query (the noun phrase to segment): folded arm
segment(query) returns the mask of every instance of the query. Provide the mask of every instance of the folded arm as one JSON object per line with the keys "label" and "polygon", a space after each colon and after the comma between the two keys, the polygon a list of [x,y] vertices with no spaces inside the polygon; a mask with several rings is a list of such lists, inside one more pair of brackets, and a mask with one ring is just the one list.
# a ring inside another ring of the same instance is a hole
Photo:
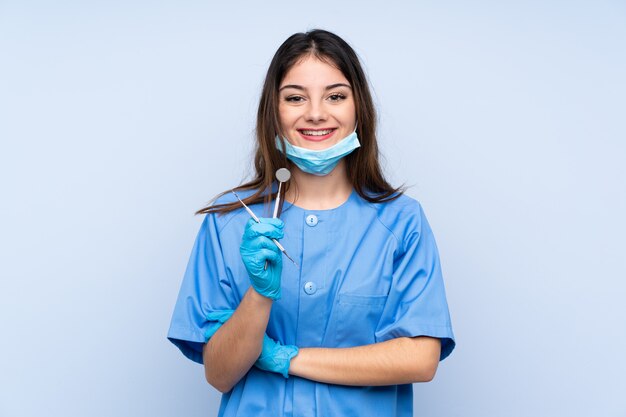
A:
{"label": "folded arm", "polygon": [[203,347],[203,358],[206,380],[214,387],[223,393],[230,391],[235,384],[248,372],[260,355],[272,304],[272,300],[257,293],[254,289],[250,288],[233,314],[216,332]]}
{"label": "folded arm", "polygon": [[426,382],[433,379],[439,362],[441,347],[440,339],[422,336],[413,338],[403,337],[374,344],[348,348],[300,348],[298,355],[292,359],[289,368],[289,374],[320,382],[343,385],[364,386],[371,386],[405,384],[417,382]]}
{"label": "folded arm", "polygon": [[279,239],[283,237],[283,222],[279,219],[263,219],[258,223],[251,219],[246,224],[240,248],[241,257],[249,276],[251,285],[232,315],[210,338],[203,348],[203,358],[206,379],[210,384],[223,393],[228,392],[249,370],[258,359],[262,351],[265,331],[267,326],[273,300],[280,299],[281,293],[282,253],[271,239]]}

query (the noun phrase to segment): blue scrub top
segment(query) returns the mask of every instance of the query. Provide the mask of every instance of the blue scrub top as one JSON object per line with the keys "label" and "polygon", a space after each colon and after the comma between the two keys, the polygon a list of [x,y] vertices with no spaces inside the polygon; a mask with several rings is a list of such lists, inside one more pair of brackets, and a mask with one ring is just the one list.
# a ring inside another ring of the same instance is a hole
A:
{"label": "blue scrub top", "polygon": [[[442,343],[441,360],[448,356],[455,346],[437,248],[432,232],[419,203],[405,194],[393,201],[379,204],[369,203],[353,191],[348,200],[339,207],[328,210],[308,210],[286,203],[281,217],[285,224],[282,245],[300,266],[299,268],[283,257],[282,298],[273,304],[267,329],[268,336],[283,343],[304,347],[344,348],[375,343],[399,337],[428,336],[440,338]],[[168,337],[189,359],[202,364],[202,349],[208,330],[216,324],[206,319],[208,313],[236,309],[250,285],[239,251],[244,227],[250,216],[243,208],[223,215],[210,214],[205,217],[191,255],[174,311]],[[307,417],[311,416],[408,417],[413,415],[412,385],[361,387],[324,384],[293,376],[288,378],[252,367],[230,392],[223,395],[218,416],[272,416]],[[268,216],[261,204],[250,206],[257,216]],[[218,204],[234,200],[228,195],[219,199]]]}

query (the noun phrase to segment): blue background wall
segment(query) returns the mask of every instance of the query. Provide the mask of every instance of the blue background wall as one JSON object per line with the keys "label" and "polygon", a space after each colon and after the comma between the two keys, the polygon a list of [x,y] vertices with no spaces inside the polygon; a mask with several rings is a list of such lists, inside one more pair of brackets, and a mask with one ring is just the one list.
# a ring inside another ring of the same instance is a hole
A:
{"label": "blue background wall", "polygon": [[262,80],[274,51],[289,34],[319,26],[337,32],[357,49],[369,74],[380,114],[380,141],[392,182],[412,185],[408,193],[422,202],[438,240],[458,348],[440,367],[435,381],[415,386],[416,416],[500,417],[505,416],[626,416],[626,330],[625,285],[626,187],[626,4],[622,1],[434,2],[286,2],[274,1],[220,4],[189,1],[34,1],[0,0],[0,329],[0,416],[216,416],[219,394],[204,382],[202,367],[186,360],[165,337],[178,288],[201,218],[192,214],[215,194],[238,183],[249,172],[254,116]]}

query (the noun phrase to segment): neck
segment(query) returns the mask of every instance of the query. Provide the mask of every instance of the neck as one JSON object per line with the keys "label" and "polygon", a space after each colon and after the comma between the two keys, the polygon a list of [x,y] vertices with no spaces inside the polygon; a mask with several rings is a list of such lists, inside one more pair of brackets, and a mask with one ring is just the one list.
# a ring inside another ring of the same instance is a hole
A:
{"label": "neck", "polygon": [[352,186],[348,179],[345,168],[345,161],[342,159],[332,172],[324,176],[318,176],[311,174],[305,173],[295,166],[292,169],[292,185],[286,194],[286,201],[294,204],[301,208],[313,210],[323,210],[335,208],[346,202],[352,191]]}

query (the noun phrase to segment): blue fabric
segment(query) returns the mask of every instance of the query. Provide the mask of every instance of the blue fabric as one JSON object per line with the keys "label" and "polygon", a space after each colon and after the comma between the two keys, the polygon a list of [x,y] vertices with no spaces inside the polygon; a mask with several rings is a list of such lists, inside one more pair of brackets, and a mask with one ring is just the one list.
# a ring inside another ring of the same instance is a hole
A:
{"label": "blue fabric", "polygon": [[[303,347],[349,347],[379,342],[399,337],[428,336],[440,338],[442,343],[441,360],[448,356],[455,346],[435,240],[419,203],[407,196],[382,204],[369,203],[353,192],[346,203],[332,210],[306,210],[286,203],[281,217],[284,222],[284,237],[280,242],[299,265],[299,269],[290,262],[283,262],[282,298],[274,303],[266,332],[268,336],[284,345]],[[249,215],[242,209],[223,215],[207,215],[202,224],[183,280],[167,337],[190,359],[202,364],[202,347],[206,340],[205,333],[215,325],[214,314],[224,310],[234,310],[251,284],[238,250]],[[289,378],[253,367],[228,394],[223,395],[219,416],[391,416],[412,417],[412,385],[373,387],[358,387],[323,384],[293,376]],[[267,215],[270,209],[255,204],[252,208],[258,216]],[[310,214],[317,218],[315,225],[309,226],[305,220]],[[218,202],[233,201],[227,195]]]}
{"label": "blue fabric", "polygon": [[283,152],[283,142],[285,147],[285,153],[288,159],[297,165],[299,169],[304,172],[319,176],[324,176],[330,173],[337,165],[342,158],[351,153],[361,146],[355,129],[352,133],[338,142],[334,145],[328,148],[320,150],[315,150],[294,146],[286,139],[281,140],[279,136],[275,137],[276,146],[279,151]]}
{"label": "blue fabric", "polygon": [[209,322],[213,322],[210,327],[206,329],[204,334],[207,341],[213,336],[222,325],[224,323],[231,317],[235,310],[224,310],[222,311],[217,311],[207,314],[207,319]]}

